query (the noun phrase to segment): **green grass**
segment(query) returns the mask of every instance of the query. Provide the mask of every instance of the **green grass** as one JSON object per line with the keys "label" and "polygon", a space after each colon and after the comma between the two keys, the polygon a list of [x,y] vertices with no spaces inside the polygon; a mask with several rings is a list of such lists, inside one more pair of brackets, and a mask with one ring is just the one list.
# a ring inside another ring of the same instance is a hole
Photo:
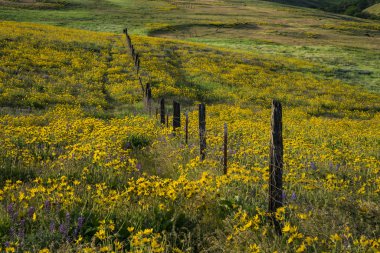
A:
{"label": "green grass", "polygon": [[364,10],[363,12],[371,14],[371,15],[380,16],[380,3],[373,5]]}
{"label": "green grass", "polygon": [[276,43],[271,43],[267,41],[244,39],[239,40],[229,39],[204,39],[192,38],[191,41],[205,43],[219,47],[230,48],[242,51],[260,52],[266,55],[274,54],[292,58],[298,58],[310,61],[317,65],[313,70],[307,69],[323,79],[328,78],[339,79],[347,83],[360,86],[367,90],[379,93],[380,87],[378,83],[380,78],[380,70],[378,67],[380,60],[380,56],[377,50],[368,50],[356,48],[329,46],[293,46]]}
{"label": "green grass", "polygon": [[[362,87],[370,91],[379,92],[380,88],[380,75],[378,67],[380,60],[380,30],[376,27],[380,27],[380,22],[366,20],[324,12],[312,9],[288,6],[281,4],[254,0],[250,1],[243,0],[203,2],[195,1],[172,2],[163,0],[153,1],[144,0],[138,1],[125,0],[98,1],[88,0],[83,1],[71,0],[63,7],[55,9],[36,9],[4,6],[0,6],[0,19],[27,22],[34,22],[97,31],[104,31],[120,33],[124,27],[128,27],[130,33],[194,41],[227,48],[234,48],[245,51],[253,51],[296,58],[313,62],[320,66],[316,70],[321,78],[338,78],[345,82]],[[372,26],[376,28],[372,29],[365,28]]]}

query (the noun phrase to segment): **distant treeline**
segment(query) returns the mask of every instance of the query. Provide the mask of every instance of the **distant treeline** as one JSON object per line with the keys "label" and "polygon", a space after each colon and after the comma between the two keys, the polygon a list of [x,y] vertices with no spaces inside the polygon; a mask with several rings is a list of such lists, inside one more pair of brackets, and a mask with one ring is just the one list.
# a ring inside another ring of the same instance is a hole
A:
{"label": "distant treeline", "polygon": [[379,18],[368,13],[363,12],[363,10],[375,4],[380,3],[380,0],[269,0],[269,1],[306,7],[318,8],[319,9],[331,12],[340,13],[348,15],[369,18]]}

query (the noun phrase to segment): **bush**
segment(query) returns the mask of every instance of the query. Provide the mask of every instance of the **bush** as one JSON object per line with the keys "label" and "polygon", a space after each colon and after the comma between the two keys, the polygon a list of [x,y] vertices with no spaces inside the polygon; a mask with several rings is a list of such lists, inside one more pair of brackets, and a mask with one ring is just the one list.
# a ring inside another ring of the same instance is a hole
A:
{"label": "bush", "polygon": [[150,143],[150,141],[147,136],[146,136],[139,134],[133,134],[129,136],[123,141],[123,149],[140,149],[149,145]]}

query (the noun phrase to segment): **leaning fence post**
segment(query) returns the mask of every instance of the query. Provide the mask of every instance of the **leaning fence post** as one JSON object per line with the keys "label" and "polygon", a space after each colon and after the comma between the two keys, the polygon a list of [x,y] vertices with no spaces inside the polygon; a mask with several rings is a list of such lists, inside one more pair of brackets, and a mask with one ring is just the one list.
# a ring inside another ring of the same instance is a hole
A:
{"label": "leaning fence post", "polygon": [[185,117],[185,144],[188,145],[188,131],[189,121],[188,112],[186,112]]}
{"label": "leaning fence post", "polygon": [[130,49],[131,53],[130,51],[131,55],[131,56],[134,60],[135,56],[135,50],[133,45],[131,45],[131,51]]}
{"label": "leaning fence post", "polygon": [[146,90],[145,92],[145,86],[144,88],[143,82],[141,77],[138,77],[139,82],[142,90],[143,95],[145,98],[145,94]]}
{"label": "leaning fence post", "polygon": [[281,103],[277,101],[273,101],[272,104],[271,127],[271,136],[270,153],[269,176],[269,212],[271,215],[271,219],[275,227],[276,232],[280,235],[282,234],[282,224],[276,219],[275,214],[278,208],[283,207],[283,193],[282,186],[283,164],[283,149],[282,126],[282,108]]}
{"label": "leaning fence post", "polygon": [[199,127],[200,145],[200,158],[202,162],[205,158],[206,140],[206,111],[205,104],[201,103],[203,104],[199,104]]}
{"label": "leaning fence post", "polygon": [[175,132],[178,127],[179,129],[180,125],[180,104],[178,102],[174,101],[173,102],[173,132]]}
{"label": "leaning fence post", "polygon": [[163,97],[160,101],[160,120],[161,124],[165,124],[165,100]]}
{"label": "leaning fence post", "polygon": [[134,64],[136,71],[137,76],[139,73],[139,62],[140,62],[139,58],[139,54],[137,53],[134,60]]}
{"label": "leaning fence post", "polygon": [[151,115],[151,102],[152,96],[150,83],[147,83],[146,86],[145,96],[146,102],[146,106],[149,112],[149,115]]}
{"label": "leaning fence post", "polygon": [[130,36],[127,34],[126,33],[127,38],[127,42],[129,50],[131,50],[132,46],[132,42]]}
{"label": "leaning fence post", "polygon": [[227,152],[228,138],[228,134],[227,123],[225,123],[224,126],[224,154],[223,165],[224,173],[226,176],[227,172]]}

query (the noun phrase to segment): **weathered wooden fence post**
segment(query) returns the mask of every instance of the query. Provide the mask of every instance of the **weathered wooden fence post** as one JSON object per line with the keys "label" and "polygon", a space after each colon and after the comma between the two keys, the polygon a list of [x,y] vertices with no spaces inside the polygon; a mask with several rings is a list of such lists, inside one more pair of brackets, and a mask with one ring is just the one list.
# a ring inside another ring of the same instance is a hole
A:
{"label": "weathered wooden fence post", "polygon": [[132,51],[132,47],[133,47],[130,36],[128,34],[128,29],[126,28],[124,29],[123,30],[124,35],[125,33],[127,44],[128,44],[128,48]]}
{"label": "weathered wooden fence post", "polygon": [[129,50],[131,50],[132,46],[132,42],[130,37],[131,36],[127,35],[127,42]]}
{"label": "weathered wooden fence post", "polygon": [[175,132],[177,128],[179,128],[181,124],[180,119],[180,104],[178,102],[174,101],[173,102],[173,132]]}
{"label": "weathered wooden fence post", "polygon": [[188,112],[186,112],[185,117],[185,144],[188,145],[188,133],[189,129],[188,131],[189,121]]}
{"label": "weathered wooden fence post", "polygon": [[163,124],[164,126],[165,122],[165,100],[163,97],[160,101],[160,120],[161,124]]}
{"label": "weathered wooden fence post", "polygon": [[147,83],[146,85],[145,96],[146,106],[149,112],[149,115],[151,115],[151,104],[152,96],[150,83]]}
{"label": "weathered wooden fence post", "polygon": [[135,50],[133,44],[131,46],[130,52],[131,50],[131,56],[133,60],[135,57]]}
{"label": "weathered wooden fence post", "polygon": [[205,158],[206,142],[206,109],[205,104],[201,103],[203,104],[199,104],[199,127],[200,145],[200,158],[202,162]]}
{"label": "weathered wooden fence post", "polygon": [[228,140],[228,132],[227,123],[225,123],[224,126],[224,157],[223,161],[224,175],[228,174],[227,173],[227,156]]}
{"label": "weathered wooden fence post", "polygon": [[141,86],[142,92],[145,98],[145,88],[141,77],[138,77],[140,85]]}
{"label": "weathered wooden fence post", "polygon": [[282,108],[281,103],[277,101],[273,101],[272,104],[271,129],[270,159],[269,170],[269,212],[271,215],[271,219],[275,227],[276,232],[280,235],[282,234],[282,224],[276,219],[275,214],[278,208],[283,207],[283,191],[282,186],[283,164],[283,148],[282,125]]}
{"label": "weathered wooden fence post", "polygon": [[123,30],[124,35],[125,33],[127,44],[128,42],[128,47],[130,47],[130,39],[128,34],[128,30],[129,29],[125,28]]}
{"label": "weathered wooden fence post", "polygon": [[136,69],[136,73],[138,76],[139,72],[139,65],[140,63],[139,54],[136,54],[134,61],[135,69]]}

